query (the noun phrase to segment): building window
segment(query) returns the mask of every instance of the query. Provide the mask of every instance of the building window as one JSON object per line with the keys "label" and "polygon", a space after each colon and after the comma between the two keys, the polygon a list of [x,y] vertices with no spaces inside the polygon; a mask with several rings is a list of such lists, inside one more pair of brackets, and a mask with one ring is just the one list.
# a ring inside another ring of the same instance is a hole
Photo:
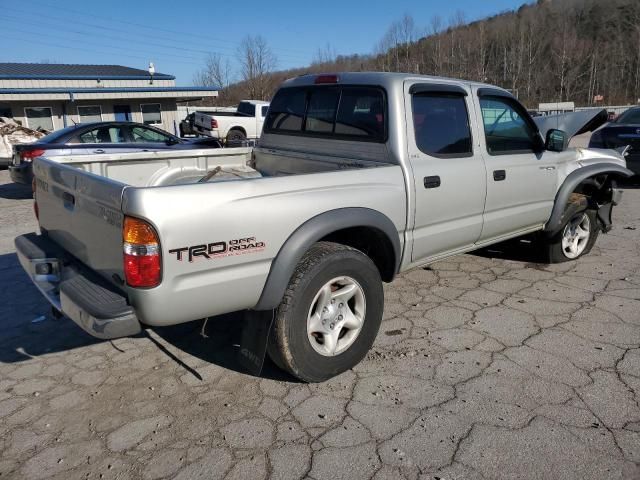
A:
{"label": "building window", "polygon": [[142,115],[143,123],[147,125],[154,125],[162,123],[161,112],[161,104],[141,104],[141,111]]}
{"label": "building window", "polygon": [[102,122],[102,112],[100,106],[78,106],[77,109],[80,123],[87,123]]}
{"label": "building window", "polygon": [[39,130],[51,131],[53,130],[52,109],[49,107],[27,107],[25,110],[25,115],[27,123],[27,127],[36,130],[41,129]]}
{"label": "building window", "polygon": [[0,106],[0,117],[11,118],[13,117],[11,107],[7,106]]}

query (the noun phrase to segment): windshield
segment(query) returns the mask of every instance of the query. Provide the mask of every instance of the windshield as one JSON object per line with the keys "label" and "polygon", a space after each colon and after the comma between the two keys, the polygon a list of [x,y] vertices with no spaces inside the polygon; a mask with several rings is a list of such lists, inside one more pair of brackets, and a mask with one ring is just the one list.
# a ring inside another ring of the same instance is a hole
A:
{"label": "windshield", "polygon": [[620,115],[616,121],[616,123],[627,124],[640,124],[640,108],[634,108],[626,111]]}

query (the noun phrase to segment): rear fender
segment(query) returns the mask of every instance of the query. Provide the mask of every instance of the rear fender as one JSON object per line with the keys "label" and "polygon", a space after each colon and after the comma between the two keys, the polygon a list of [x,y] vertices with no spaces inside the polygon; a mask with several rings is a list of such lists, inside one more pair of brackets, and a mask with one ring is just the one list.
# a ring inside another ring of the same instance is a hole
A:
{"label": "rear fender", "polygon": [[312,245],[328,235],[343,229],[354,227],[369,227],[377,229],[386,235],[390,241],[394,252],[395,272],[398,271],[402,253],[399,234],[393,222],[385,215],[372,209],[357,207],[333,210],[317,215],[300,226],[287,240],[283,245],[272,263],[268,277],[260,298],[254,310],[268,310],[276,308],[282,299],[286,288],[297,265],[304,254]]}

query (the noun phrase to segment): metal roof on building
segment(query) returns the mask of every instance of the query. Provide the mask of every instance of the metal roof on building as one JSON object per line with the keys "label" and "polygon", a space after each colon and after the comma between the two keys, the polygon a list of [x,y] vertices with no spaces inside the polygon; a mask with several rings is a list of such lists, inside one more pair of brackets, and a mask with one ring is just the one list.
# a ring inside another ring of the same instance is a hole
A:
{"label": "metal roof on building", "polygon": [[207,97],[214,97],[218,95],[218,89],[213,87],[150,87],[89,88],[0,88],[0,100],[7,101],[48,100],[60,100],[69,101],[95,99],[125,99],[174,98],[178,100],[183,100]]}
{"label": "metal roof on building", "polygon": [[[67,64],[27,63],[0,63],[0,79],[93,79],[116,80],[130,80],[147,79],[151,76],[148,71],[119,65],[101,65]],[[153,78],[160,80],[175,80],[174,76],[161,73],[154,73]]]}

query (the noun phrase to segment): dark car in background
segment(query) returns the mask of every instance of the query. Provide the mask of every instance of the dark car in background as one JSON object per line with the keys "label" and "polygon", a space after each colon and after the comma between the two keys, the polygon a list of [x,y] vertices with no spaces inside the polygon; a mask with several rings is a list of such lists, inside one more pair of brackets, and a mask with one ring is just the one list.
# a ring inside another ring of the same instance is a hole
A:
{"label": "dark car in background", "polygon": [[10,174],[13,181],[19,183],[30,184],[32,179],[31,163],[34,158],[41,156],[53,157],[63,155],[111,154],[165,150],[179,150],[213,148],[221,148],[219,140],[207,137],[190,139],[183,139],[164,131],[147,125],[130,122],[97,122],[71,126],[55,131],[33,143],[14,146],[13,164],[10,168]]}
{"label": "dark car in background", "polygon": [[635,176],[640,176],[640,107],[632,107],[621,114],[613,121],[605,125],[593,133],[590,140],[589,148],[595,148],[618,149],[628,146],[629,148],[626,155],[627,167],[634,172]]}

